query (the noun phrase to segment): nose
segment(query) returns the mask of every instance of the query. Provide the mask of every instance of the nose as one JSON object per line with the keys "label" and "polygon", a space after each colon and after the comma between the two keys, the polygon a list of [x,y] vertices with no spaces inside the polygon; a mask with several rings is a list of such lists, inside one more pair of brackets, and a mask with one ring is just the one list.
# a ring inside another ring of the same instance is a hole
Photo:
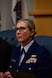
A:
{"label": "nose", "polygon": [[18,31],[17,29],[16,34],[18,34],[19,36],[20,33],[19,29]]}
{"label": "nose", "polygon": [[21,31],[19,29],[15,31],[18,33]]}

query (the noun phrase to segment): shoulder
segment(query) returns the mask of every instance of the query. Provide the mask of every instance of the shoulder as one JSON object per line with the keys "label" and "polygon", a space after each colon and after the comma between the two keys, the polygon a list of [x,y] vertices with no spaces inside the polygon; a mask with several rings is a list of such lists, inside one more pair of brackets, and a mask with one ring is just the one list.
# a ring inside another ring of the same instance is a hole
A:
{"label": "shoulder", "polygon": [[20,46],[16,47],[13,47],[12,51],[11,52],[12,55],[14,55],[20,51]]}
{"label": "shoulder", "polygon": [[13,47],[12,51],[17,50],[17,51],[20,50],[21,45],[18,46],[14,47]]}
{"label": "shoulder", "polygon": [[34,44],[33,45],[35,48],[36,53],[41,56],[41,55],[45,55],[49,56],[50,55],[49,51],[44,47],[46,46],[40,45],[34,40]]}

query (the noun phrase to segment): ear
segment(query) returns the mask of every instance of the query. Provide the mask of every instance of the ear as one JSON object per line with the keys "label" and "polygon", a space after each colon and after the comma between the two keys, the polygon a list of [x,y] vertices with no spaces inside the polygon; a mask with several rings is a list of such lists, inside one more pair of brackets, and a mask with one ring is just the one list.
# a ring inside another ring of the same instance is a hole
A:
{"label": "ear", "polygon": [[33,28],[31,31],[31,36],[33,36],[35,32]]}

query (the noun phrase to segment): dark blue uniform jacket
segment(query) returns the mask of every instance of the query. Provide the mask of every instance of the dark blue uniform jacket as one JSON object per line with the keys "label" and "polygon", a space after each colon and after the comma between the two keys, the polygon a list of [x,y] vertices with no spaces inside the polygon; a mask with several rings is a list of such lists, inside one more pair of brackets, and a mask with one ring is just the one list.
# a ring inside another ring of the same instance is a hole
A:
{"label": "dark blue uniform jacket", "polygon": [[38,45],[36,41],[34,39],[34,42],[28,50],[28,51],[25,56],[20,66],[18,66],[19,62],[20,50],[20,46],[17,47],[12,50],[11,57],[10,65],[10,69],[17,71],[25,72],[28,73],[32,73],[36,75],[37,77],[38,78],[51,78],[50,75],[51,77],[50,72],[50,55],[48,51],[42,46]]}

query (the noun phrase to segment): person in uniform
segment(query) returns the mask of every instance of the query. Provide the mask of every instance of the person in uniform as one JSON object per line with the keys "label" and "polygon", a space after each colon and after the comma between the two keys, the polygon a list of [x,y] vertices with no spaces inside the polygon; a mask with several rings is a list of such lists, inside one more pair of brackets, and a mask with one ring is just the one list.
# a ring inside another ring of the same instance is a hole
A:
{"label": "person in uniform", "polygon": [[22,72],[28,73],[36,75],[36,78],[51,78],[50,75],[50,55],[48,51],[42,46],[39,45],[36,41],[34,37],[35,33],[36,35],[35,25],[33,21],[29,19],[22,19],[18,21],[16,25],[16,37],[17,39],[20,43],[20,45],[12,50],[11,54],[11,58],[9,68],[10,69],[3,74],[3,77],[5,78],[9,78],[7,77],[12,78],[12,75],[9,70],[12,70],[17,72],[21,71]]}

